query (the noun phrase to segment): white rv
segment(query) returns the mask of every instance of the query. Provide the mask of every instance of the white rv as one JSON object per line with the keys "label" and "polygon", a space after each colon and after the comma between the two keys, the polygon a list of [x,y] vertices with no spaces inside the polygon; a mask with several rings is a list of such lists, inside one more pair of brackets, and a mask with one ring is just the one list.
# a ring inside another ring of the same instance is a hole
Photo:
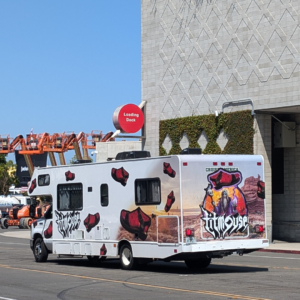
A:
{"label": "white rv", "polygon": [[235,253],[244,254],[269,246],[265,228],[266,213],[263,162],[263,157],[255,155],[179,155],[153,158],[145,158],[42,168],[36,168],[32,177],[28,192],[31,197],[46,197],[52,200],[52,206],[43,217],[32,224],[30,245],[37,262],[47,261],[48,253],[70,257],[87,256],[90,261],[97,261],[110,257],[120,257],[122,269],[134,269],[138,263],[145,263],[158,259],[167,261],[183,259],[188,267],[206,268],[210,263],[212,258],[220,258]]}

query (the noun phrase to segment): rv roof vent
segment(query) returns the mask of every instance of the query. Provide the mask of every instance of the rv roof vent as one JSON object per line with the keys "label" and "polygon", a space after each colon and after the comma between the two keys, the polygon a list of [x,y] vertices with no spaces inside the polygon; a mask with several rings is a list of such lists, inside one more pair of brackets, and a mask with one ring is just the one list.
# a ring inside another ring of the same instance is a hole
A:
{"label": "rv roof vent", "polygon": [[148,151],[125,151],[127,152],[122,152],[118,153],[115,159],[116,160],[124,160],[131,159],[142,158],[151,157],[150,152]]}
{"label": "rv roof vent", "polygon": [[73,162],[73,164],[77,164],[90,163],[93,161],[89,160],[81,159],[83,160],[77,160]]}
{"label": "rv roof vent", "polygon": [[187,148],[183,149],[180,153],[181,154],[201,154],[201,149],[199,148]]}

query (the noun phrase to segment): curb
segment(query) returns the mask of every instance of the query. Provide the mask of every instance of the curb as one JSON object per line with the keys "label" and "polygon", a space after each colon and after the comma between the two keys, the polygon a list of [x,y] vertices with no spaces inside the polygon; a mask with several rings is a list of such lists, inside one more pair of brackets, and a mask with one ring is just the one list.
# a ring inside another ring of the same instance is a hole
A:
{"label": "curb", "polygon": [[271,249],[262,249],[257,251],[262,252],[268,252],[279,253],[294,254],[300,254],[300,251],[296,250],[287,250]]}

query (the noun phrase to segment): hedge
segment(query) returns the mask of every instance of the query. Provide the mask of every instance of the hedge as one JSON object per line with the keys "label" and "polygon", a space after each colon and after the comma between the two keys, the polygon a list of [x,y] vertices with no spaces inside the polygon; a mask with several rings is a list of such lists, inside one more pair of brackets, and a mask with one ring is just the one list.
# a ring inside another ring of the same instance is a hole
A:
{"label": "hedge", "polygon": [[[190,148],[201,148],[198,142],[198,140],[202,132],[205,131],[208,141],[205,149],[202,149],[202,153],[207,154],[253,154],[253,142],[254,132],[253,123],[254,119],[250,110],[228,113],[224,113],[216,117],[213,115],[203,115],[172,119],[160,121],[159,132],[159,152],[160,156],[178,154],[181,152],[180,141],[184,133],[188,136]],[[229,139],[223,151],[222,151],[216,141],[222,129]],[[162,145],[168,134],[172,142],[172,147],[168,154]]]}

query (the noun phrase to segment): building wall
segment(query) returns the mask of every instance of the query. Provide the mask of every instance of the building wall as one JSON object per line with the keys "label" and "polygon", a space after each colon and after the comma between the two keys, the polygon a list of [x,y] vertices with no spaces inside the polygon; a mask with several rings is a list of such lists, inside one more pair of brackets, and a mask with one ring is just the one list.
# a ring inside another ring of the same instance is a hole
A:
{"label": "building wall", "polygon": [[[275,239],[282,239],[292,241],[300,241],[300,190],[299,186],[300,178],[300,173],[296,171],[300,170],[300,138],[299,125],[298,126],[296,132],[296,147],[290,148],[284,148],[284,194],[273,194],[273,234]],[[290,116],[290,121],[295,121],[297,125],[300,124],[300,114]]]}
{"label": "building wall", "polygon": [[[146,137],[145,148],[154,156],[159,154],[159,120],[196,115],[211,114],[222,109],[222,105],[227,101],[252,98],[255,110],[280,108],[299,104],[300,90],[299,86],[300,74],[300,33],[299,18],[300,0],[283,1],[277,0],[141,0],[142,8],[142,99],[147,101]],[[271,232],[272,215],[271,174],[271,155],[272,151],[271,132],[271,116],[257,115],[255,119],[256,134],[254,140],[254,153],[264,155],[266,177],[268,217],[268,231]],[[250,102],[242,102],[237,105],[226,105],[224,111],[229,112],[234,110],[251,109]],[[167,148],[168,143],[168,136],[164,144]]]}
{"label": "building wall", "polygon": [[254,154],[258,154],[263,156],[264,160],[265,185],[266,186],[265,193],[266,208],[267,216],[266,214],[267,222],[267,234],[270,239],[272,236],[272,171],[271,166],[272,156],[271,158],[272,152],[272,139],[271,135],[272,129],[271,131],[272,122],[270,115],[255,115],[254,126],[255,131],[254,140]]}
{"label": "building wall", "polygon": [[[220,110],[225,101],[251,97],[254,102],[255,109],[261,109],[297,105],[299,94],[300,55],[298,51],[300,44],[300,30],[298,16],[300,2],[296,0],[287,1],[273,0],[252,1],[248,0],[142,0],[142,98],[147,101],[147,135],[146,148],[150,149],[153,155],[158,155],[158,132],[159,120],[186,116],[212,113],[216,110]],[[240,105],[227,107],[226,110],[252,108],[248,105]]]}
{"label": "building wall", "polygon": [[140,141],[111,141],[113,142],[97,143],[96,146],[96,162],[103,162],[109,160],[115,159],[118,153],[128,151],[140,151],[142,148],[142,142]]}

